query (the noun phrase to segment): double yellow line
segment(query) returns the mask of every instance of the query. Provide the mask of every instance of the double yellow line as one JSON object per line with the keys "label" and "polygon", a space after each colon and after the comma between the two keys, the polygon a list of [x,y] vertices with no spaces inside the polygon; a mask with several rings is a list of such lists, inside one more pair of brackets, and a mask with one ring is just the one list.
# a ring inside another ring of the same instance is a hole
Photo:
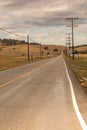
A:
{"label": "double yellow line", "polygon": [[48,65],[51,61],[48,62],[44,64],[39,67],[38,67],[31,71],[21,75],[11,80],[6,82],[1,85],[0,86],[1,87],[3,87],[10,84],[11,83],[12,83],[17,80],[20,79],[24,78],[36,72],[42,68],[43,68]]}

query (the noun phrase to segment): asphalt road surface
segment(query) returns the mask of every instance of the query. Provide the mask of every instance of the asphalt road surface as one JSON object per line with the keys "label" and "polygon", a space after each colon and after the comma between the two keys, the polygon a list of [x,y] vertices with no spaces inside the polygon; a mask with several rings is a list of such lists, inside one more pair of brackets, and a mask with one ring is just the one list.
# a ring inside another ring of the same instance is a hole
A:
{"label": "asphalt road surface", "polygon": [[[32,64],[19,67],[5,71],[0,72],[0,130],[81,130],[83,129],[74,109],[73,103],[72,102],[72,98],[69,79],[68,79],[62,55],[58,57],[52,59],[48,59],[33,63]],[[74,92],[75,92],[77,104],[78,104],[79,110],[86,124],[87,120],[87,97],[85,93],[82,88],[81,88],[73,75],[69,69],[70,80],[71,79],[72,80]]]}

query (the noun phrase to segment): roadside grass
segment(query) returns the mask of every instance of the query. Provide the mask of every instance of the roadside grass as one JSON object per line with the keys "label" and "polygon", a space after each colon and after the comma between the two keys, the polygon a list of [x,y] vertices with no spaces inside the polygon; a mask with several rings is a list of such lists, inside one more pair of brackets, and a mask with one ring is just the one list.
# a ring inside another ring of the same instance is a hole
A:
{"label": "roadside grass", "polygon": [[26,65],[24,64],[29,64],[37,61],[49,58],[52,58],[56,56],[52,56],[40,57],[41,56],[30,58],[29,62],[28,59],[26,56],[15,57],[11,56],[6,56],[0,55],[0,71],[6,70],[12,68],[19,66]]}
{"label": "roadside grass", "polygon": [[78,58],[75,58],[73,61],[72,58],[66,57],[65,58],[70,67],[74,73],[80,83],[82,87],[87,88],[87,57],[84,57],[82,56]]}
{"label": "roadside grass", "polygon": [[1,54],[0,59],[0,71],[8,69],[22,65],[26,64],[27,63],[27,59],[23,57],[14,57],[14,58],[10,56],[2,56]]}

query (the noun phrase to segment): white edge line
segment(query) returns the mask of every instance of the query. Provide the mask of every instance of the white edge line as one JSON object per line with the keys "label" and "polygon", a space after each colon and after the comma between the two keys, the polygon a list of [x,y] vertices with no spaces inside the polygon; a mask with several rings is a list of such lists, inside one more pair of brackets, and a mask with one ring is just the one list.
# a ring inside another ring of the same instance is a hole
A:
{"label": "white edge line", "polygon": [[83,130],[87,130],[87,126],[79,110],[76,99],[74,91],[72,82],[70,78],[66,64],[64,60],[65,59],[63,59],[66,71],[67,76],[70,84],[71,95],[72,97],[72,101],[76,115],[77,115],[78,119]]}

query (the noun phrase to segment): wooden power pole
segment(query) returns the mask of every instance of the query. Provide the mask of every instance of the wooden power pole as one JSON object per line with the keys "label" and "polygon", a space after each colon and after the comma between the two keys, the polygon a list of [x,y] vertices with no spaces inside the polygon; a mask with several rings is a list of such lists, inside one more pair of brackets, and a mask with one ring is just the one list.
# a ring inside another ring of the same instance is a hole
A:
{"label": "wooden power pole", "polygon": [[77,20],[79,18],[66,18],[66,20],[70,20],[71,22],[71,26],[67,26],[72,28],[72,59],[74,60],[75,57],[74,56],[75,51],[74,48],[74,20]]}
{"label": "wooden power pole", "polygon": [[29,35],[27,35],[27,45],[28,57],[28,63],[30,60],[30,48],[29,39]]}
{"label": "wooden power pole", "polygon": [[40,42],[40,58],[42,55],[42,46]]}
{"label": "wooden power pole", "polygon": [[65,44],[68,44],[69,48],[70,51],[71,40],[71,36],[70,38],[71,34],[72,33],[67,33],[68,36],[66,37],[67,43]]}

